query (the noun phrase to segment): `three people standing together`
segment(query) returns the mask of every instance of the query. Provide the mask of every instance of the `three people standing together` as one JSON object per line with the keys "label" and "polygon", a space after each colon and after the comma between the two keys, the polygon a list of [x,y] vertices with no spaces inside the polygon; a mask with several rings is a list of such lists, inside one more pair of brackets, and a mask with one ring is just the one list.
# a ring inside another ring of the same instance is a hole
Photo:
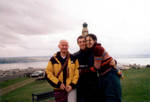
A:
{"label": "three people standing together", "polygon": [[[93,34],[89,34],[85,36],[79,36],[77,39],[77,43],[80,49],[79,51],[74,54],[73,55],[68,52],[68,42],[65,40],[61,40],[59,44],[59,47],[60,51],[55,54],[50,59],[47,66],[46,71],[47,78],[49,83],[54,87],[55,97],[56,102],[108,102],[121,102],[121,93],[120,76],[118,75],[115,61],[106,51],[102,46],[101,44],[97,43],[97,37]],[[69,94],[75,89],[77,89],[77,97],[73,97],[73,93],[72,96],[72,101],[71,101],[67,99],[71,96]]]}

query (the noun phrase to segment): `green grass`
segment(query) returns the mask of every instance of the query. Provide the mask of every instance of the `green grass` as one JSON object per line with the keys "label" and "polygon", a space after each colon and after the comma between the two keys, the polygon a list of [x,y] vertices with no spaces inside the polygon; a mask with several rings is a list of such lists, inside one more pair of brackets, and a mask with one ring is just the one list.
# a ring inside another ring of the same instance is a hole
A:
{"label": "green grass", "polygon": [[19,88],[9,93],[5,94],[2,96],[1,97],[1,101],[4,102],[32,102],[32,93],[38,93],[42,92],[51,91],[53,90],[51,86],[46,82],[48,81],[36,81],[34,82],[29,84],[24,86],[25,87]]}
{"label": "green grass", "polygon": [[139,69],[135,70],[136,69],[127,70],[123,71],[125,77],[124,80],[120,81],[122,82],[122,91],[123,95],[122,96],[123,102],[150,102],[150,68],[145,69],[147,68],[143,69]]}
{"label": "green grass", "polygon": [[[122,81],[121,79],[122,89],[122,102],[150,102],[150,68],[144,69],[138,69],[124,70],[123,73],[125,78]],[[19,88],[9,93],[3,95],[1,98],[0,102],[32,102],[32,93],[38,93],[42,92],[51,91],[53,90],[51,86],[46,82],[48,81],[35,81],[21,88]],[[44,102],[49,102],[47,101],[41,101]]]}
{"label": "green grass", "polygon": [[3,82],[0,83],[0,89],[3,88],[4,88],[11,85],[16,83],[22,81],[26,80],[28,78],[23,77],[21,78],[17,78],[9,80],[7,80]]}

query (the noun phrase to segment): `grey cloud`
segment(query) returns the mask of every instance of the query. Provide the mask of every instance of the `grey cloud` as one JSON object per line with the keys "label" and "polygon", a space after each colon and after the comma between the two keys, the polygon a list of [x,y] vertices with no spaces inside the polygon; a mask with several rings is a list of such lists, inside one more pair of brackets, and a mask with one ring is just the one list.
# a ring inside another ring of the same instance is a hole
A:
{"label": "grey cloud", "polygon": [[38,36],[36,35],[51,34],[60,33],[66,30],[70,30],[72,28],[71,27],[75,26],[74,24],[72,25],[70,24],[75,23],[69,16],[63,14],[63,13],[57,6],[57,1],[54,2],[50,0],[14,0],[1,0],[0,3],[0,46],[1,48],[5,48],[6,46],[10,46],[13,44],[18,46],[24,49],[30,49],[33,47],[30,47],[22,43],[26,43],[27,42],[22,42],[22,40],[20,37],[20,35],[29,36],[34,36],[32,35]]}
{"label": "grey cloud", "polygon": [[[4,27],[9,29],[17,34],[31,35],[44,34],[50,34],[63,31],[64,30],[70,29],[71,19],[59,11],[59,9],[55,8],[56,4],[51,1],[33,0],[2,0],[0,3],[0,12],[1,10],[0,17],[0,25],[3,25]],[[62,18],[63,16],[63,20]],[[67,21],[69,22],[66,22]]]}
{"label": "grey cloud", "polygon": [[1,34],[0,39],[0,47],[4,47],[8,45],[9,44],[15,44],[19,42],[20,38],[17,36],[16,36],[14,32],[10,31],[10,29],[8,28],[3,27],[5,26],[0,26],[1,31],[0,29],[0,36]]}

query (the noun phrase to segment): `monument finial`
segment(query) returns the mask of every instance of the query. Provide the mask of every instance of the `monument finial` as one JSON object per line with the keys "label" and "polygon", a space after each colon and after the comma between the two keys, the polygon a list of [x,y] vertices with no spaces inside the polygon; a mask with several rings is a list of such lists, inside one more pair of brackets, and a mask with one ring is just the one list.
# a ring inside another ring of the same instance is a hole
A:
{"label": "monument finial", "polygon": [[85,21],[83,24],[83,27],[87,27],[88,25]]}
{"label": "monument finial", "polygon": [[85,21],[83,24],[82,35],[85,36],[88,34],[88,27],[87,29],[88,25]]}

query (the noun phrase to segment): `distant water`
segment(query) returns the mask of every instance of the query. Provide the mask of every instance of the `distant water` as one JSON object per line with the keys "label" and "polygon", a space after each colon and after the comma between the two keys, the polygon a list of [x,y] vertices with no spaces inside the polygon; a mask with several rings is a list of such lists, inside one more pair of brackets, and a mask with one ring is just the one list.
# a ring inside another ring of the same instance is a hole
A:
{"label": "distant water", "polygon": [[148,57],[144,58],[143,57],[141,58],[117,58],[118,62],[122,64],[128,64],[126,65],[130,64],[134,64],[145,65],[149,64],[150,66],[150,58],[146,58]]}
{"label": "distant water", "polygon": [[10,57],[0,58],[0,70],[16,69],[25,69],[30,67],[35,68],[46,68],[47,65],[50,57],[46,56],[42,56],[44,57]]}
{"label": "distant water", "polygon": [[[36,68],[46,68],[47,64],[48,64],[49,58],[48,56],[44,56],[42,57],[10,57],[0,58],[0,70],[16,69],[23,69],[31,67]],[[136,64],[145,65],[150,64],[150,58],[116,58],[118,62],[118,63],[123,64]]]}

